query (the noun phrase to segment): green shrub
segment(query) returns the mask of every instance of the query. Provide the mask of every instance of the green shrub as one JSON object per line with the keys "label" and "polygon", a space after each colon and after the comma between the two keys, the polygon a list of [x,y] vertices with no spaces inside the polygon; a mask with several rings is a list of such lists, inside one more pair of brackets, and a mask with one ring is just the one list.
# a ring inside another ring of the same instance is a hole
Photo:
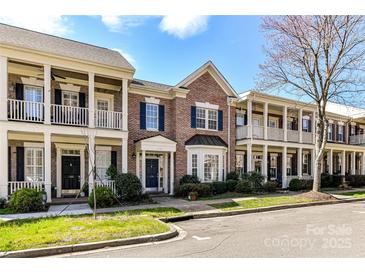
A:
{"label": "green shrub", "polygon": [[107,170],[106,173],[106,174],[109,178],[111,180],[115,180],[118,174],[118,173],[117,169],[115,165],[110,165]]}
{"label": "green shrub", "polygon": [[204,197],[213,195],[212,194],[212,185],[207,183],[197,184],[189,183],[191,184],[187,184],[179,185],[175,190],[175,196],[182,197],[186,197],[188,196],[190,192],[197,192],[199,197]]}
{"label": "green shrub", "polygon": [[250,193],[252,192],[251,183],[247,180],[242,180],[237,183],[235,191],[239,193]]}
{"label": "green shrub", "polygon": [[346,175],[346,180],[350,186],[355,187],[361,187],[365,186],[365,175],[348,175],[347,177]]}
{"label": "green shrub", "polygon": [[239,180],[239,173],[237,171],[234,171],[227,173],[226,178],[227,182],[229,180],[237,180],[235,181]]}
{"label": "green shrub", "polygon": [[124,201],[140,201],[142,198],[142,185],[139,179],[136,175],[129,173],[124,173],[116,176],[115,183],[116,190],[118,197],[119,197]]}
{"label": "green shrub", "polygon": [[257,172],[251,172],[243,174],[242,175],[242,180],[247,181],[248,181],[252,189],[262,189],[262,186],[264,182],[265,177],[259,173]]}
{"label": "green shrub", "polygon": [[[110,207],[114,205],[116,201],[113,193],[111,189],[107,187],[103,186],[99,187],[96,187],[95,193],[96,197],[96,207],[99,208],[105,208]],[[94,206],[94,190],[93,190],[90,195],[88,199],[88,202],[91,208],[95,207]]]}
{"label": "green shrub", "polygon": [[329,187],[336,188],[342,183],[343,177],[344,176],[338,175],[322,174],[321,177],[321,187],[325,187],[323,188]]}
{"label": "green shrub", "polygon": [[214,194],[221,194],[226,193],[228,189],[227,188],[227,184],[225,182],[221,181],[214,181],[216,182],[212,182],[212,189]]}
{"label": "green shrub", "polygon": [[5,198],[0,198],[0,209],[4,209],[6,207],[7,201]]}
{"label": "green shrub", "polygon": [[298,191],[306,189],[306,187],[303,181],[297,178],[295,178],[291,180],[289,184],[289,190],[294,191]]}
{"label": "green shrub", "polygon": [[304,184],[304,189],[309,190],[311,190],[313,187],[313,179],[303,179],[302,181],[301,179],[303,186]]}
{"label": "green shrub", "polygon": [[45,210],[45,206],[43,202],[43,193],[34,189],[28,189],[24,188],[16,191],[12,195],[9,202],[9,206],[14,212],[19,213],[36,212]]}
{"label": "green shrub", "polygon": [[199,178],[197,176],[189,175],[184,175],[180,180],[180,182],[179,180],[180,185],[189,184],[199,184],[200,182]]}
{"label": "green shrub", "polygon": [[234,192],[236,189],[237,183],[238,185],[238,180],[237,180],[230,179],[226,181],[227,189],[230,192]]}
{"label": "green shrub", "polygon": [[275,192],[278,186],[278,183],[275,181],[267,181],[267,182],[263,184],[263,188],[265,192]]}

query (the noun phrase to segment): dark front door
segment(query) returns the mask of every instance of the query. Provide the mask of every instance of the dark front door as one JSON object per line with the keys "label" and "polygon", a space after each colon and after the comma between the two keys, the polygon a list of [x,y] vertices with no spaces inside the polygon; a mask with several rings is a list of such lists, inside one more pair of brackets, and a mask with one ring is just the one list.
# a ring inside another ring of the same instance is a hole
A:
{"label": "dark front door", "polygon": [[157,188],[158,186],[158,172],[159,164],[158,159],[146,159],[146,187],[149,188]]}
{"label": "dark front door", "polygon": [[80,189],[80,157],[78,156],[62,156],[62,189],[68,190],[79,189]]}

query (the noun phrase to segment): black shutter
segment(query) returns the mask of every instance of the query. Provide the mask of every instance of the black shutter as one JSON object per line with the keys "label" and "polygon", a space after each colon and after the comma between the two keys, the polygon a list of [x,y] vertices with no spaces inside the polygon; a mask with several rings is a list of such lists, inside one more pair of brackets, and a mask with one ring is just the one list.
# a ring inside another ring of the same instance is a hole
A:
{"label": "black shutter", "polygon": [[223,112],[222,110],[218,110],[218,129],[219,131],[223,131]]}
{"label": "black shutter", "polygon": [[332,141],[336,141],[336,125],[334,124],[332,124]]}
{"label": "black shutter", "polygon": [[293,154],[292,159],[292,175],[298,175],[297,168],[297,154]]}
{"label": "black shutter", "polygon": [[117,151],[111,151],[111,165],[115,166],[116,168],[117,166]]}
{"label": "black shutter", "polygon": [[85,101],[85,93],[81,93],[80,91],[79,96],[79,107],[84,107],[86,106]]}
{"label": "black shutter", "polygon": [[6,181],[12,181],[11,176],[11,148],[9,145],[8,150],[8,157],[7,155],[8,159],[8,180]]}
{"label": "black shutter", "polygon": [[247,113],[245,113],[244,116],[244,125],[248,125]]}
{"label": "black shutter", "polygon": [[312,122],[310,118],[308,121],[308,132],[312,132]]}
{"label": "black shutter", "polygon": [[16,180],[19,181],[24,181],[24,147],[16,147]]}
{"label": "black shutter", "polygon": [[339,125],[336,125],[336,140],[340,140],[339,139],[338,133],[339,131],[338,128],[339,130]]}
{"label": "black shutter", "polygon": [[277,160],[277,180],[280,182],[282,182],[282,174],[283,176],[282,171],[282,154],[280,153],[278,153]]}
{"label": "black shutter", "polygon": [[16,99],[19,100],[24,100],[24,85],[20,83],[16,83]]}
{"label": "black shutter", "polygon": [[270,153],[268,153],[267,156],[267,180],[270,180],[271,175],[270,172],[271,163],[270,162]]}
{"label": "black shutter", "polygon": [[279,125],[278,123],[278,128],[284,128],[283,125],[283,118],[281,117],[279,117],[279,123],[278,121]]}
{"label": "black shutter", "polygon": [[196,128],[196,106],[191,106],[191,128]]}
{"label": "black shutter", "polygon": [[159,105],[159,131],[164,131],[165,129],[165,109],[164,105]]}
{"label": "black shutter", "polygon": [[311,161],[312,161],[311,157],[311,153],[309,153],[308,156],[308,175],[309,175],[313,174],[311,172],[311,166],[312,168]]}
{"label": "black shutter", "polygon": [[55,101],[54,101],[56,105],[61,105],[62,103],[62,91],[59,89],[55,89]]}
{"label": "black shutter", "polygon": [[146,103],[144,102],[140,102],[140,129],[146,129]]}
{"label": "black shutter", "polygon": [[245,153],[244,156],[244,173],[247,173],[247,153]]}

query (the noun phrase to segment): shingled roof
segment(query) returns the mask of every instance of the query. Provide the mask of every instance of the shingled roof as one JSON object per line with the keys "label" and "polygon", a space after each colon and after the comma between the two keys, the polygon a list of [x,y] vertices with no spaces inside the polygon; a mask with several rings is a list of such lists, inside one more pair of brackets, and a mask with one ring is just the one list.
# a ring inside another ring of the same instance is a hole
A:
{"label": "shingled roof", "polygon": [[105,48],[96,46],[59,37],[25,29],[4,24],[0,24],[0,44],[14,46],[48,53],[97,63],[104,65],[112,66],[125,69],[134,70],[134,68],[119,52]]}
{"label": "shingled roof", "polygon": [[222,140],[219,136],[207,135],[197,134],[195,135],[185,142],[185,145],[202,145],[213,146],[228,147],[227,143]]}

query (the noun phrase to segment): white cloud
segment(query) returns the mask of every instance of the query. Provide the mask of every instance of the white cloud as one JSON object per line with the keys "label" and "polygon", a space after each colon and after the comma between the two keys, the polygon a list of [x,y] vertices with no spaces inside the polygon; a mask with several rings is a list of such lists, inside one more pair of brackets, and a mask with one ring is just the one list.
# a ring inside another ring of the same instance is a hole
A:
{"label": "white cloud", "polygon": [[112,32],[123,32],[130,28],[135,27],[142,25],[147,18],[149,16],[125,16],[107,15],[103,15],[102,17],[101,15],[101,20],[106,27]]}
{"label": "white cloud", "polygon": [[63,16],[51,15],[37,15],[35,16],[0,16],[0,22],[7,24],[37,31],[45,33],[52,34],[60,35],[65,34],[71,31],[71,26],[69,21],[67,17]]}
{"label": "white cloud", "polygon": [[167,15],[169,16],[164,16],[160,23],[159,27],[161,31],[166,32],[181,39],[187,38],[198,34],[203,32],[207,29],[209,16],[180,15]]}
{"label": "white cloud", "polygon": [[117,51],[125,58],[125,59],[134,66],[136,65],[136,61],[132,55],[123,51],[123,50],[116,48],[111,49]]}

